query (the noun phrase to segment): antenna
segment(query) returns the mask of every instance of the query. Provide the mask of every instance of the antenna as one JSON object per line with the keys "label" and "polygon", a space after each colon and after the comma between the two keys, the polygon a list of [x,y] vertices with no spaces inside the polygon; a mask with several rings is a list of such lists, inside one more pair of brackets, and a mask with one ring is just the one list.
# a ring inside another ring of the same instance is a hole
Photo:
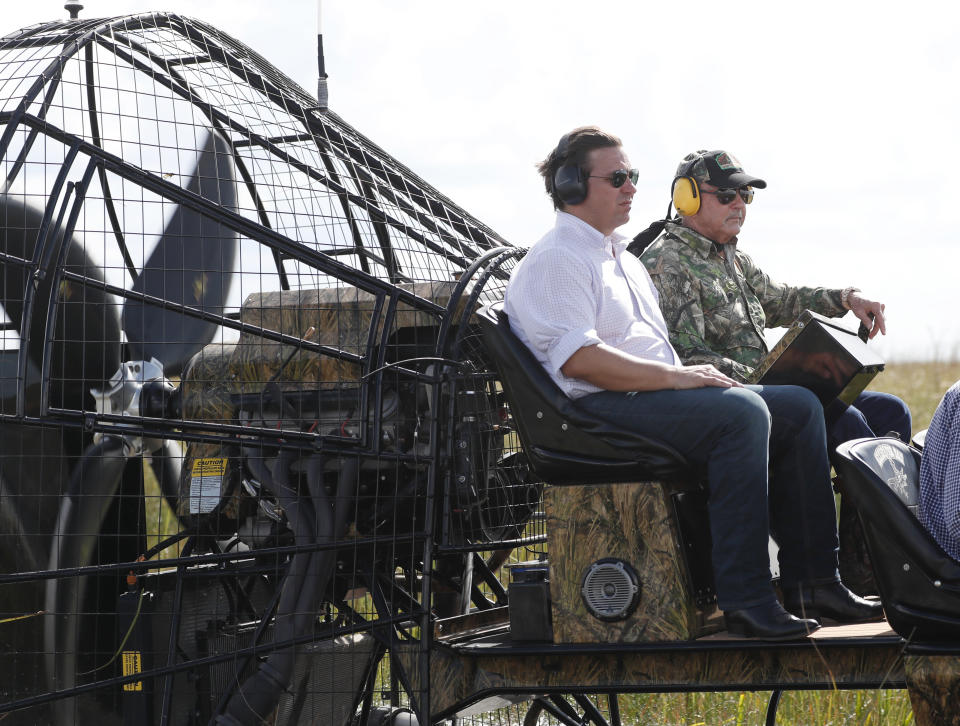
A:
{"label": "antenna", "polygon": [[78,14],[84,7],[81,3],[77,2],[68,2],[64,5],[64,9],[70,13],[70,17],[69,19],[73,20],[78,19]]}
{"label": "antenna", "polygon": [[328,108],[327,74],[326,75],[323,50],[322,31],[322,0],[317,0],[317,9],[318,15],[317,22],[318,38],[317,42],[318,58],[318,89],[317,93],[318,107],[321,112],[325,112]]}

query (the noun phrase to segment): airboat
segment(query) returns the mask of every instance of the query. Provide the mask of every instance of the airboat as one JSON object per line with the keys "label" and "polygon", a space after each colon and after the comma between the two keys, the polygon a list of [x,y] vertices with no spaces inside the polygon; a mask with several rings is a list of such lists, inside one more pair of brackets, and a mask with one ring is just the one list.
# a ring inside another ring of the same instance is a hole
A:
{"label": "airboat", "polygon": [[770,724],[784,689],[908,688],[918,724],[960,723],[954,694],[960,677],[960,569],[925,535],[914,517],[917,452],[887,440],[858,442],[845,452],[844,474],[858,500],[888,621],[870,625],[826,627],[805,642],[778,644],[733,639],[723,632],[713,589],[703,479],[672,450],[583,417],[541,374],[496,307],[512,268],[522,253],[328,109],[324,85],[315,99],[245,45],[205,23],[168,12],[102,19],[68,18],[25,28],[0,38],[0,247],[3,344],[0,359],[0,716],[7,724],[184,724],[629,724],[629,694],[678,691],[771,690]]}

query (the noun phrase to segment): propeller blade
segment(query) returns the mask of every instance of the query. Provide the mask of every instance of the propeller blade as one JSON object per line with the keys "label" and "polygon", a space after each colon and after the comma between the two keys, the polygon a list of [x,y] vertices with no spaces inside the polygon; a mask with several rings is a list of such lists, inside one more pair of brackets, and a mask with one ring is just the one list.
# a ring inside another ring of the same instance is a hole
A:
{"label": "propeller blade", "polygon": [[[121,438],[110,436],[88,447],[71,475],[66,495],[62,500],[57,523],[51,544],[49,570],[86,566],[93,563],[104,519],[113,502],[127,462]],[[45,605],[46,613],[44,637],[49,683],[52,689],[68,688],[76,684],[79,633],[88,577],[66,577],[47,579]],[[113,576],[119,581],[119,574]]]}
{"label": "propeller blade", "polygon": [[[82,285],[66,280],[60,285],[59,306],[53,338],[50,402],[54,406],[76,410],[92,408],[92,399],[87,399],[90,387],[102,387],[120,365],[120,326],[115,306],[99,287]],[[0,252],[26,260],[32,259],[43,216],[41,211],[7,195],[0,195]],[[37,283],[35,302],[28,325],[28,339],[24,348],[29,356],[28,379],[31,373],[36,380],[28,380],[28,386],[38,384],[46,335],[47,310],[54,277],[50,269]],[[27,287],[34,279],[30,268],[14,264],[3,264],[0,268],[0,301],[16,329],[21,330]],[[67,268],[100,283],[104,280],[100,267],[94,264],[80,243],[71,238],[64,262]],[[35,400],[27,401],[27,411],[35,410]]]}
{"label": "propeller blade", "polygon": [[[181,206],[175,212],[132,289],[177,304],[183,304],[213,313],[221,313],[228,295],[238,243],[237,234],[227,227],[203,215]],[[217,328],[216,324],[182,314],[177,311],[126,299],[122,315],[122,326],[127,336],[129,349],[128,360],[148,360],[154,356],[163,363],[166,375],[177,375],[188,360],[211,340]],[[228,145],[219,134],[211,131],[187,189],[234,212],[237,202],[232,159]]]}

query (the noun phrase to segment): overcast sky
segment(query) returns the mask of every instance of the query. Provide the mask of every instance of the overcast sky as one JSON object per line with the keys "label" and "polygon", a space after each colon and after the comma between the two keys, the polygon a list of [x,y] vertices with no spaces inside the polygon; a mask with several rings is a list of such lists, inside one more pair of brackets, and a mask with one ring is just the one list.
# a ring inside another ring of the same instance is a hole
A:
{"label": "overcast sky", "polygon": [[[673,172],[684,154],[698,148],[725,148],[739,158],[747,171],[768,181],[749,209],[740,244],[773,277],[798,284],[855,285],[888,304],[888,337],[877,345],[887,359],[960,359],[957,229],[952,226],[960,213],[955,180],[960,164],[956,132],[960,118],[960,32],[947,2],[729,2],[637,3],[560,0],[324,0],[323,30],[331,109],[514,244],[531,245],[552,224],[553,212],[533,165],[573,126],[595,122],[620,136],[633,165],[642,170],[631,222],[620,231],[632,235],[666,212]],[[86,0],[82,18],[167,10],[204,20],[251,46],[312,93],[316,94],[316,0],[162,0]],[[61,0],[4,3],[0,32],[67,16]]]}

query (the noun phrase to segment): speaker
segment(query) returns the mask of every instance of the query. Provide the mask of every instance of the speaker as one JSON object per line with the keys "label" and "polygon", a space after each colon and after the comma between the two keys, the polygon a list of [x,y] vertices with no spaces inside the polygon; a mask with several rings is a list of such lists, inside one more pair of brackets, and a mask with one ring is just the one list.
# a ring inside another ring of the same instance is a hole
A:
{"label": "speaker", "polygon": [[613,621],[626,620],[635,609],[640,598],[641,590],[639,578],[634,568],[626,561],[616,558],[603,558],[592,563],[583,576],[581,587],[581,596],[588,612],[595,617],[604,621]]}
{"label": "speaker", "polygon": [[[564,205],[574,205],[582,203],[586,199],[587,193],[586,176],[580,167],[574,164],[565,163],[556,170],[553,180],[553,187],[557,196]],[[568,156],[569,134],[563,136],[558,144],[556,151],[556,159],[564,159]]]}

